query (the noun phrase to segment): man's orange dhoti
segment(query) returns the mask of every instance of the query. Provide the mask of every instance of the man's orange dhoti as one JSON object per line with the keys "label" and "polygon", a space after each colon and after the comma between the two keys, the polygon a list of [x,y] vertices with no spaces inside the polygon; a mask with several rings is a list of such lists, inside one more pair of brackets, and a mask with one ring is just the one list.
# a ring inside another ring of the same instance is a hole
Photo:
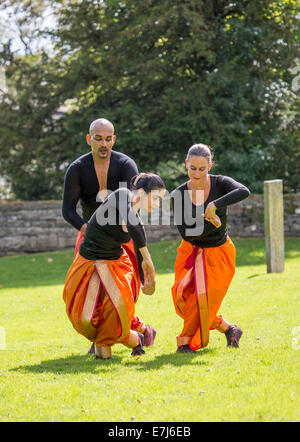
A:
{"label": "man's orange dhoti", "polygon": [[206,248],[202,248],[194,246],[190,243],[183,240],[177,251],[178,252],[175,264],[175,283],[172,288],[172,292],[173,300],[177,314],[184,319],[184,326],[182,332],[177,338],[177,346],[188,345],[194,350],[207,346],[209,341],[209,330],[216,329],[223,332],[227,330],[230,324],[220,315],[217,315],[219,308],[233,278],[235,271],[235,258],[236,254],[234,245],[228,236],[226,243],[218,247]]}
{"label": "man's orange dhoti", "polygon": [[130,347],[134,347],[139,344],[138,335],[130,329],[135,310],[136,288],[133,283],[134,277],[134,272],[132,264],[125,250],[118,260],[98,260],[94,261],[85,259],[78,253],[68,272],[65,283],[63,297],[66,304],[66,312],[75,330],[99,346],[110,346],[118,342]]}

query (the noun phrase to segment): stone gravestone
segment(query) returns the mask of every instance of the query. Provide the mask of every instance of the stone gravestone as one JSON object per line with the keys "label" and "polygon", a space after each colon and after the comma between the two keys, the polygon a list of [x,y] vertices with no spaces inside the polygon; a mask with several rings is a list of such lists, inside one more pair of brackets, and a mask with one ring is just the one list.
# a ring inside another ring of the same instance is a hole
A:
{"label": "stone gravestone", "polygon": [[284,219],[283,196],[283,185],[282,180],[271,180],[269,181],[264,181],[264,213],[265,235],[267,270],[268,273],[284,272]]}

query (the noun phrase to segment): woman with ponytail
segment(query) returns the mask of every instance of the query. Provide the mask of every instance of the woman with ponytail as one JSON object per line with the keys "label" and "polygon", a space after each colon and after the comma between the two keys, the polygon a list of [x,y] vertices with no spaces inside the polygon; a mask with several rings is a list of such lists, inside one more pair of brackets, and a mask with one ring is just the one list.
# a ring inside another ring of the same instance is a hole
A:
{"label": "woman with ponytail", "polygon": [[142,333],[132,330],[131,326],[134,315],[139,288],[132,262],[123,246],[132,239],[138,262],[138,268],[143,294],[152,295],[155,290],[155,272],[151,257],[147,247],[147,242],[144,228],[138,212],[141,208],[148,212],[158,207],[165,192],[165,185],[160,177],[151,173],[142,173],[132,178],[131,189],[121,188],[110,194],[89,220],[79,251],[67,274],[63,295],[66,306],[66,312],[75,330],[94,343],[95,358],[107,359],[111,357],[111,347],[116,343],[120,343],[132,349],[132,355],[139,355],[144,353],[143,346],[144,337]]}
{"label": "woman with ponytail", "polygon": [[195,144],[189,149],[186,160],[186,164],[189,180],[177,188],[172,194],[175,222],[182,238],[175,264],[175,281],[172,291],[173,300],[177,314],[182,317],[184,322],[182,331],[177,338],[177,352],[183,353],[192,352],[209,344],[209,330],[216,329],[227,336],[227,346],[238,347],[242,331],[239,327],[230,323],[217,312],[228,289],[235,272],[235,247],[228,235],[226,226],[227,214],[227,206],[237,203],[247,197],[251,193],[244,185],[227,176],[209,174],[213,164],[212,148],[204,144]]}

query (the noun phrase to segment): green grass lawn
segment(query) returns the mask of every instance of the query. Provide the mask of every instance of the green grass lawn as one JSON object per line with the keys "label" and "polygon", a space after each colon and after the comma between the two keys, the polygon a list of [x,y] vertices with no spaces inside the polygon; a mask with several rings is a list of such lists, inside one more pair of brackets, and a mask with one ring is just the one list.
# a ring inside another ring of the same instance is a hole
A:
{"label": "green grass lawn", "polygon": [[6,257],[0,259],[0,363],[0,421],[83,421],[128,422],[279,421],[298,421],[300,417],[299,388],[300,330],[299,304],[300,282],[300,239],[286,239],[286,258],[284,274],[266,274],[264,239],[236,239],[237,255],[237,268],[235,277],[219,312],[231,322],[237,324],[244,330],[239,349],[227,348],[225,336],[215,331],[211,332],[209,346],[194,354],[176,354],[176,335],[181,332],[182,320],[175,314],[170,291],[174,279],[173,268],[178,241],[150,244],[150,248],[157,272],[157,292],[151,297],[141,294],[136,308],[137,314],[147,323],[151,323],[158,332],[154,346],[139,358],[132,357],[129,350],[120,345],[113,346],[113,358],[107,361],[95,360],[87,352],[90,344],[73,329],[66,315],[62,294],[65,275],[72,260],[73,251]]}

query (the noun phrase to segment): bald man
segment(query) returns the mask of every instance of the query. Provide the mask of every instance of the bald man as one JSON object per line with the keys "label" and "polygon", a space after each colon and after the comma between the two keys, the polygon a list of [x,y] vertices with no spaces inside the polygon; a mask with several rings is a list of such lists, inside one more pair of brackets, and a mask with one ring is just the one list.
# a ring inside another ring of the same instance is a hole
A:
{"label": "bald man", "polygon": [[[116,137],[114,134],[114,127],[112,123],[105,119],[101,118],[96,120],[91,123],[89,132],[86,136],[86,140],[92,151],[81,156],[70,165],[66,173],[64,185],[63,202],[62,212],[65,220],[78,230],[84,233],[87,223],[91,216],[104,200],[108,189],[113,192],[118,189],[122,181],[128,188],[132,177],[138,174],[138,169],[136,163],[126,155],[112,150]],[[82,217],[76,212],[76,206],[79,200],[82,207]]]}
{"label": "bald man", "polygon": [[[86,136],[86,140],[92,151],[83,155],[76,159],[69,167],[65,175],[63,196],[62,213],[65,220],[78,230],[77,240],[75,250],[76,254],[83,239],[87,223],[92,215],[104,200],[107,195],[108,191],[116,191],[120,186],[120,182],[124,186],[129,187],[132,177],[138,174],[138,169],[136,164],[131,158],[124,154],[113,150],[113,148],[116,138],[113,124],[105,118],[100,118],[93,121],[90,125],[89,132]],[[131,326],[131,328],[144,334],[144,346],[153,345],[156,332],[151,326],[145,324],[137,317],[135,317]],[[76,208],[79,200],[82,208],[82,216],[79,215]],[[140,277],[143,283],[143,275],[141,269],[139,269]],[[93,345],[90,351],[93,352]]]}

